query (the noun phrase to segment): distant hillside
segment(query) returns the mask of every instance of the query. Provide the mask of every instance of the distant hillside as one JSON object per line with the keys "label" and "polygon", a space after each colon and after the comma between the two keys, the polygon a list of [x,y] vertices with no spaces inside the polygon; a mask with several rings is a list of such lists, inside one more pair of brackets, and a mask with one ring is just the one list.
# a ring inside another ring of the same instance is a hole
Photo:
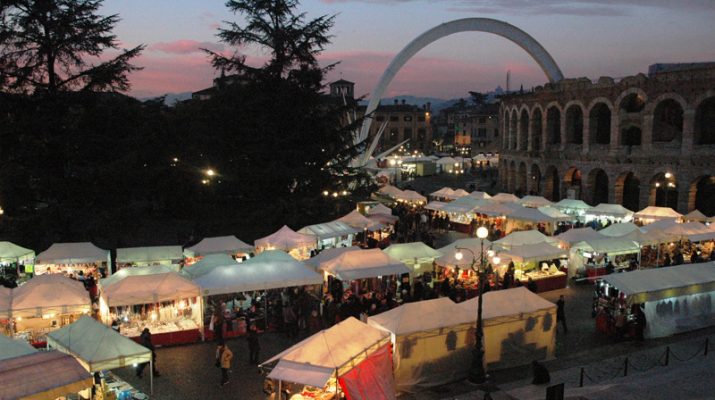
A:
{"label": "distant hillside", "polygon": [[[178,102],[187,100],[191,98],[193,92],[184,92],[182,93],[168,93],[164,95],[165,97],[164,104],[168,106],[174,106]],[[140,98],[139,100],[144,101],[154,99],[161,97],[162,96],[155,96],[151,97]]]}

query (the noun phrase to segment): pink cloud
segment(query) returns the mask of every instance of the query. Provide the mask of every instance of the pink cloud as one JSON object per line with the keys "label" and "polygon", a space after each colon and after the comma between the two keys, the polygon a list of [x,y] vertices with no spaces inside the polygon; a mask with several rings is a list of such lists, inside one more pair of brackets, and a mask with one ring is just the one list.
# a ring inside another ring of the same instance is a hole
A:
{"label": "pink cloud", "polygon": [[224,51],[224,45],[219,43],[206,42],[202,42],[186,39],[169,42],[158,42],[153,44],[148,47],[148,50],[152,51],[156,51],[173,54],[187,54],[201,51],[200,48],[205,48],[214,51]]}

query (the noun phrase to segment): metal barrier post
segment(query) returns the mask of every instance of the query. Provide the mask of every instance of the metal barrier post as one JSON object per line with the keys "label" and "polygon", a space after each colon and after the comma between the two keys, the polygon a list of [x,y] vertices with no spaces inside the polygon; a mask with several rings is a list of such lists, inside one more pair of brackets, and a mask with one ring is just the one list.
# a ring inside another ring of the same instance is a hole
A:
{"label": "metal barrier post", "polygon": [[580,372],[579,387],[583,387],[584,379],[584,367],[581,367]]}
{"label": "metal barrier post", "polygon": [[664,366],[668,366],[669,364],[670,352],[670,348],[668,345],[666,348],[665,361]]}
{"label": "metal barrier post", "polygon": [[624,377],[627,377],[628,373],[628,357],[626,357],[624,361]]}

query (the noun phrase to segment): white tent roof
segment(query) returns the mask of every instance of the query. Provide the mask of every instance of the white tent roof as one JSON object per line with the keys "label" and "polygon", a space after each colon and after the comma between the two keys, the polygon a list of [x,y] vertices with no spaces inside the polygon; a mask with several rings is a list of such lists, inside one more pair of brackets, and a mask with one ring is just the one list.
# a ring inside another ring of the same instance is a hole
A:
{"label": "white tent roof", "polygon": [[428,199],[415,191],[411,190],[406,190],[401,193],[395,196],[398,200],[401,200],[409,202],[422,202],[426,203]]}
{"label": "white tent roof", "polygon": [[178,272],[180,266],[159,265],[155,266],[133,267],[119,269],[115,274],[100,280],[100,285],[103,287],[119,282],[129,276],[161,274],[171,272]]}
{"label": "white tent roof", "polygon": [[36,264],[72,264],[109,262],[109,251],[101,249],[89,242],[83,242],[81,243],[55,243],[36,257]]}
{"label": "white tent roof", "polygon": [[446,165],[458,163],[459,162],[455,159],[451,157],[443,157],[436,161],[437,164]]}
{"label": "white tent roof", "polygon": [[63,397],[69,393],[76,393],[89,388],[93,385],[92,376],[71,356],[55,351],[44,351],[4,360],[0,365],[0,393],[3,399],[18,399],[35,400],[54,399]]}
{"label": "white tent roof", "polygon": [[23,285],[12,290],[12,301],[11,308],[13,317],[39,317],[46,313],[78,313],[90,310],[90,297],[83,284],[59,274],[45,274],[34,277]]}
{"label": "white tent roof", "polygon": [[542,207],[551,206],[553,203],[547,199],[541,196],[526,195],[517,202],[525,207],[537,208]]}
{"label": "white tent roof", "polygon": [[298,233],[289,228],[289,227],[285,225],[274,233],[268,236],[256,240],[254,244],[256,248],[262,248],[270,250],[274,249],[286,251],[290,251],[294,249],[303,248],[316,248],[316,240],[315,236]]}
{"label": "white tent roof", "polygon": [[34,353],[38,351],[33,347],[25,340],[19,339],[14,339],[10,337],[0,334],[0,361],[12,358]]}
{"label": "white tent roof", "polygon": [[663,268],[640,270],[616,274],[605,275],[601,278],[628,296],[630,303],[638,303],[675,297],[686,294],[702,293],[715,290],[715,264],[709,262],[698,264],[690,264]]}
{"label": "white tent roof", "polygon": [[407,335],[418,332],[422,332],[464,324],[473,323],[476,314],[469,314],[461,309],[447,297],[408,303],[393,309],[368,318],[368,325],[391,333],[397,336]]}
{"label": "white tent roof", "polygon": [[470,208],[470,209],[489,204],[497,204],[488,199],[478,199],[474,197],[469,196],[465,196],[448,203],[448,205],[453,206],[459,205],[464,206]]}
{"label": "white tent roof", "polygon": [[30,257],[34,257],[35,253],[33,250],[27,249],[10,242],[2,241],[0,244],[0,260],[11,260],[15,261],[21,258]]}
{"label": "white tent roof", "polygon": [[448,187],[444,187],[430,194],[430,195],[434,197],[438,197],[441,198],[451,196],[454,192],[454,190]]}
{"label": "white tent roof", "polygon": [[546,243],[536,243],[534,244],[518,245],[512,246],[507,250],[498,253],[501,255],[506,255],[514,261],[521,262],[539,261],[559,258],[568,256],[568,252],[554,245]]}
{"label": "white tent roof", "polygon": [[514,246],[543,243],[559,244],[559,240],[555,238],[547,236],[536,230],[530,230],[528,231],[519,231],[513,232],[506,236],[494,242],[496,244],[506,248]]}
{"label": "white tent roof", "polygon": [[322,276],[309,268],[303,263],[295,259],[285,252],[278,250],[268,250],[242,263],[238,267],[226,266],[216,268],[207,274],[194,279],[195,283],[199,285],[203,296],[222,294],[235,293],[257,290],[263,290],[296,286],[313,285],[321,284],[323,281]]}
{"label": "white tent roof", "polygon": [[555,207],[564,210],[564,209],[579,210],[586,210],[591,208],[591,206],[581,200],[573,199],[563,199],[553,205]]}
{"label": "white tent roof", "polygon": [[193,246],[189,247],[184,250],[187,256],[192,257],[204,256],[218,253],[233,254],[241,252],[249,252],[253,251],[253,247],[232,235],[227,236],[213,237],[205,238]]}
{"label": "white tent roof", "polygon": [[150,361],[153,353],[148,349],[88,316],[84,316],[71,324],[49,333],[47,337],[49,347],[74,356],[90,372],[119,368]]}
{"label": "white tent roof", "polygon": [[462,197],[469,196],[470,193],[466,191],[463,189],[460,188],[455,190],[454,191],[449,197],[455,199],[461,198]]}
{"label": "white tent roof", "polygon": [[557,220],[554,218],[549,216],[534,208],[518,207],[519,208],[514,208],[512,212],[506,215],[507,219],[534,222],[554,222]]}
{"label": "white tent roof", "polygon": [[583,228],[574,228],[560,234],[556,236],[556,238],[567,243],[572,244],[586,240],[601,239],[605,237],[598,232],[589,227],[585,227]]}
{"label": "white tent roof", "polygon": [[11,304],[12,294],[12,290],[3,286],[0,286],[0,318],[7,318],[10,316]]}
{"label": "white tent roof", "polygon": [[393,198],[398,196],[402,194],[402,190],[394,186],[387,184],[379,189],[378,192],[384,195],[386,195]]}
{"label": "white tent roof", "polygon": [[545,207],[538,207],[537,209],[544,214],[558,221],[570,221],[574,220],[574,217],[565,214],[558,209],[551,206],[547,206]]}
{"label": "white tent roof", "polygon": [[[490,202],[476,207],[474,212],[481,214],[494,217],[505,216],[513,212],[515,209],[504,204],[496,202]],[[488,200],[494,200],[493,199]]]}
{"label": "white tent roof", "polygon": [[586,211],[587,214],[597,216],[609,216],[619,218],[625,218],[631,216],[633,216],[634,212],[625,208],[622,205],[618,204],[601,203],[594,207],[591,208]]}
{"label": "white tent roof", "polygon": [[388,207],[382,204],[378,204],[370,208],[367,212],[368,215],[384,214],[388,215],[392,215],[392,210]]}
{"label": "white tent roof", "polygon": [[478,191],[474,191],[470,193],[469,196],[478,199],[490,199],[493,197],[488,194],[489,193]]}
{"label": "white tent roof", "polygon": [[[542,310],[556,309],[556,305],[533,293],[524,287],[519,287],[510,289],[494,291],[490,291],[484,294],[483,305],[483,317],[485,324],[492,325],[489,320],[536,312]],[[461,303],[456,306],[469,315],[476,316],[478,305],[478,297],[476,297]]]}
{"label": "white tent roof", "polygon": [[652,230],[648,232],[643,231],[642,229],[631,231],[631,232],[622,236],[616,237],[621,240],[629,240],[633,241],[642,245],[651,245],[668,242],[669,241],[674,240],[672,235],[666,233],[660,230]]}
{"label": "white tent roof", "polygon": [[705,216],[703,213],[698,210],[694,210],[689,213],[683,216],[683,220],[687,222],[687,221],[706,222],[712,222],[714,218]]}
{"label": "white tent roof", "polygon": [[279,361],[277,365],[268,376],[270,378],[322,388],[337,370],[341,369],[350,363],[350,361],[362,355],[369,350],[376,350],[381,342],[389,341],[389,333],[373,328],[351,317],[327,329],[322,330],[273,357],[261,365]]}
{"label": "white tent roof", "polygon": [[405,273],[409,273],[410,269],[403,263],[390,257],[379,249],[374,249],[347,251],[332,259],[320,263],[318,268],[331,274],[336,276],[342,280],[354,280],[381,276],[386,275],[399,275]]}
{"label": "white tent roof", "polygon": [[[471,250],[477,258],[477,263],[481,258],[481,240],[477,238],[466,238],[464,239],[459,239],[437,250],[439,252],[443,254],[443,255],[435,260],[438,265],[446,266],[451,265],[451,266],[466,267],[471,265],[474,257],[472,255],[469,251],[462,251],[462,260],[457,260],[456,256],[457,248]],[[491,242],[485,239],[484,242],[485,251],[491,244]]]}
{"label": "white tent roof", "polygon": [[699,242],[704,241],[715,240],[715,226],[711,225],[707,227],[708,229],[706,232],[688,235],[688,240],[689,240],[693,242]]}
{"label": "white tent roof", "polygon": [[340,221],[348,225],[353,228],[360,230],[366,229],[370,231],[374,231],[382,229],[384,226],[380,223],[369,219],[360,213],[355,209],[348,214],[338,219],[337,221]]}
{"label": "white tent roof", "polygon": [[178,273],[172,272],[159,274],[128,276],[117,282],[103,287],[102,296],[105,300],[108,306],[121,306],[156,303],[164,301],[195,297],[200,295],[200,287]]}
{"label": "white tent roof", "polygon": [[427,204],[424,208],[429,210],[438,211],[442,210],[446,205],[451,204],[439,201],[432,201]]}
{"label": "white tent roof", "polygon": [[631,222],[627,222],[623,223],[619,223],[613,224],[597,232],[604,236],[615,237],[620,237],[635,231],[639,231],[642,232],[638,226]]}
{"label": "white tent roof", "polygon": [[434,249],[422,242],[412,242],[410,243],[397,243],[389,246],[383,250],[387,255],[397,260],[404,262],[408,261],[413,261],[416,259],[434,259],[442,256],[442,253]]}
{"label": "white tent roof", "polygon": [[185,267],[181,270],[181,274],[191,279],[204,275],[221,266],[229,266],[238,267],[239,263],[227,254],[219,253],[214,254],[209,254],[194,264]]}
{"label": "white tent roof", "polygon": [[348,247],[344,247],[324,249],[319,253],[315,256],[309,259],[304,261],[304,263],[316,269],[317,269],[320,264],[327,261],[335,259],[345,252],[351,251],[360,250],[361,248],[357,246],[352,246]]}
{"label": "white tent roof", "polygon": [[175,245],[177,246],[154,246],[144,247],[118,248],[116,251],[116,262],[121,263],[146,262],[153,262],[166,261],[181,260],[184,258],[183,251],[181,246]]}
{"label": "white tent roof", "polygon": [[301,228],[298,233],[315,236],[320,239],[326,239],[339,237],[357,233],[357,230],[346,223],[338,220],[334,221],[311,225]]}
{"label": "white tent roof", "polygon": [[679,218],[683,215],[668,207],[649,206],[634,214],[634,218],[653,219]]}
{"label": "white tent roof", "polygon": [[490,198],[496,202],[503,203],[511,203],[518,202],[519,198],[516,196],[512,194],[508,193],[499,193],[494,196]]}
{"label": "white tent roof", "polygon": [[591,251],[602,254],[607,254],[610,256],[638,253],[640,252],[640,247],[637,242],[620,238],[603,238],[601,239],[591,239],[579,242],[573,245],[571,249],[581,249]]}

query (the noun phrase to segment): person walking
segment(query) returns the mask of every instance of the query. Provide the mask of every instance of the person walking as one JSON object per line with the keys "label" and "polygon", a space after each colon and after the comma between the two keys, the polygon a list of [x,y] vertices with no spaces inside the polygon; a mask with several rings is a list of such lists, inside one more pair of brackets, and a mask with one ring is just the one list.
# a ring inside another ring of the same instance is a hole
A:
{"label": "person walking", "polygon": [[[141,345],[152,351],[152,373],[154,377],[159,377],[162,375],[157,371],[156,358],[155,347],[152,342],[150,329],[144,328],[140,336]],[[136,372],[136,377],[142,378],[144,369],[150,363],[146,362],[139,365]]]}
{"label": "person walking", "polygon": [[228,374],[230,369],[233,356],[233,354],[226,344],[220,341],[216,353],[216,366],[221,369],[221,385],[222,387],[229,383],[229,378]]}
{"label": "person walking", "polygon": [[249,351],[249,363],[253,365],[257,365],[259,361],[260,344],[259,342],[256,325],[252,324],[249,329],[247,333],[247,339]]}
{"label": "person walking", "polygon": [[561,295],[556,303],[557,307],[557,325],[560,321],[562,325],[564,330],[564,333],[568,333],[568,330],[565,315],[565,300],[563,295]]}

